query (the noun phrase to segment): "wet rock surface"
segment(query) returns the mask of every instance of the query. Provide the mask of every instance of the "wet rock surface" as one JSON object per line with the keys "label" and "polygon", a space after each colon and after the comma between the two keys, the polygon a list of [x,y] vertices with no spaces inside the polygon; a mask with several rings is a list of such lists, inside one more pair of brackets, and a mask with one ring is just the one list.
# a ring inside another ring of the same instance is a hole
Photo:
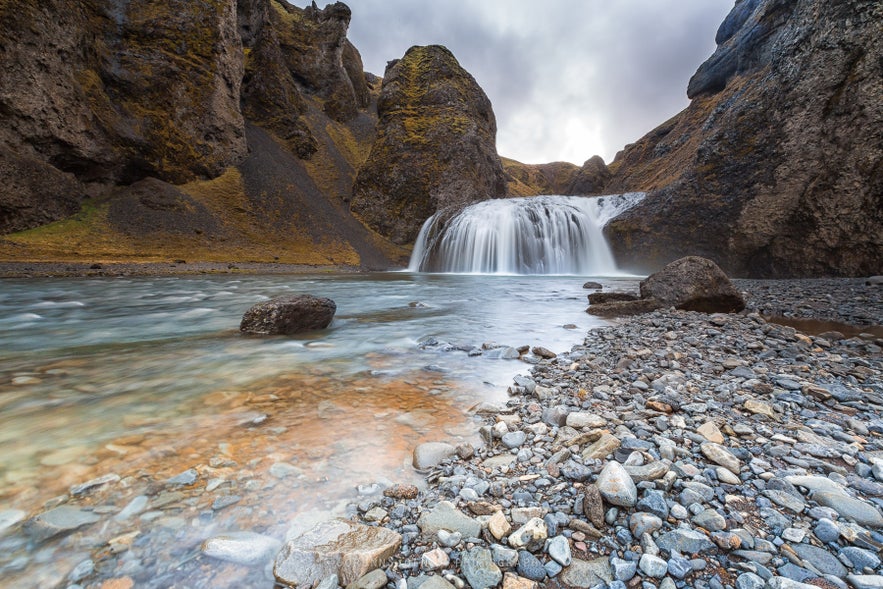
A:
{"label": "wet rock surface", "polygon": [[243,316],[240,326],[240,331],[250,334],[261,335],[290,335],[306,331],[326,328],[331,322],[336,310],[336,304],[331,299],[306,295],[288,295],[261,302],[248,309]]}

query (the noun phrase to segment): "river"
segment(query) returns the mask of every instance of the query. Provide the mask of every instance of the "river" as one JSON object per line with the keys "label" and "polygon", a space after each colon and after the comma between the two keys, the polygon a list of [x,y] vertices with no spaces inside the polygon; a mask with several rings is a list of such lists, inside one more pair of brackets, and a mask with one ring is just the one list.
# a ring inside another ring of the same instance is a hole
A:
{"label": "river", "polygon": [[[602,323],[585,313],[584,278],[555,276],[488,276],[381,273],[280,276],[215,276],[2,280],[0,291],[0,586],[41,587],[58,585],[78,564],[93,561],[89,580],[129,576],[140,586],[273,586],[266,573],[209,559],[198,552],[201,541],[215,533],[237,530],[256,531],[282,539],[316,519],[344,513],[378,482],[419,482],[409,464],[412,447],[423,441],[477,442],[472,407],[481,402],[503,404],[513,376],[531,369],[525,361],[500,359],[496,346],[543,346],[559,353],[580,342],[585,331]],[[238,333],[239,318],[250,305],[279,294],[309,293],[334,299],[338,310],[330,329],[299,337],[253,338]],[[64,502],[72,486],[106,475],[110,481],[68,501],[100,515],[100,522],[38,544],[15,523]],[[600,279],[606,288],[634,288],[629,279]],[[181,473],[196,480],[179,486],[167,481]],[[122,518],[119,512],[134,501],[140,508]]]}

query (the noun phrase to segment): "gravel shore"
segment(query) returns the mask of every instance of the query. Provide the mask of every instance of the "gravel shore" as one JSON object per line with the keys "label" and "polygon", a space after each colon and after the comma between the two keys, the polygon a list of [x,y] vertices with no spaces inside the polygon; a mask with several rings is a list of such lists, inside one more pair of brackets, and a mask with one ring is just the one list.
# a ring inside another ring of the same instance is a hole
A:
{"label": "gravel shore", "polygon": [[494,587],[699,587],[722,588],[883,587],[880,552],[883,547],[883,339],[870,335],[848,338],[813,336],[769,322],[756,312],[838,320],[862,318],[880,324],[880,291],[856,281],[738,281],[751,294],[751,310],[730,316],[663,310],[589,332],[583,345],[535,365],[530,375],[516,377],[506,407],[481,409],[483,446],[417,448],[414,460],[432,463],[428,488],[409,500],[397,489],[357,505],[362,523],[385,526],[401,534],[403,543],[377,578],[399,588]]}

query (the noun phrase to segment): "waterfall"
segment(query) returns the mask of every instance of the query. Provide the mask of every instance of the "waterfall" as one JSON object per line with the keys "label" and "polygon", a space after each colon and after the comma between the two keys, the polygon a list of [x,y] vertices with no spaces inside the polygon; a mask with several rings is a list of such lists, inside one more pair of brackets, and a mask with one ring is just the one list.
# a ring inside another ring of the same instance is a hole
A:
{"label": "waterfall", "polygon": [[600,197],[548,196],[488,200],[472,204],[453,216],[437,213],[425,221],[418,236],[409,265],[409,271],[456,273],[610,275],[619,272],[601,231],[606,223],[643,199],[646,193],[627,193]]}

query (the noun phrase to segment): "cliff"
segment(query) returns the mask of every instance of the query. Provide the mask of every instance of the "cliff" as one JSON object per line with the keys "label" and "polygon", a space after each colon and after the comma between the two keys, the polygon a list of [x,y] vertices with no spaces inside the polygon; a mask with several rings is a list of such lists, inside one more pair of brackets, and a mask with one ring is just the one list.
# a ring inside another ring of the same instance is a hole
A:
{"label": "cliff", "polygon": [[370,227],[398,244],[413,243],[425,219],[440,210],[456,210],[472,202],[506,196],[506,177],[495,147],[496,123],[490,101],[475,81],[443,46],[411,47],[402,59],[391,62],[385,73],[378,103],[378,134],[367,162],[359,172],[354,188],[351,209]]}
{"label": "cliff", "polygon": [[620,261],[635,269],[648,272],[682,256],[694,254],[715,259],[730,275],[770,277],[880,274],[883,269],[883,39],[880,34],[883,6],[873,0],[739,0],[716,34],[717,50],[698,70],[689,83],[688,94],[692,101],[688,108],[621,152],[610,166],[612,177],[604,186],[604,192],[649,191],[646,201],[608,224],[607,231]]}
{"label": "cliff", "polygon": [[377,90],[362,70],[361,56],[345,37],[352,13],[344,3],[301,9],[278,0],[208,0],[200,2],[171,2],[160,0],[0,0],[0,221],[0,257],[7,259],[154,259],[251,260],[384,267],[407,253],[357,223],[346,207],[356,173],[366,159],[375,136]]}

